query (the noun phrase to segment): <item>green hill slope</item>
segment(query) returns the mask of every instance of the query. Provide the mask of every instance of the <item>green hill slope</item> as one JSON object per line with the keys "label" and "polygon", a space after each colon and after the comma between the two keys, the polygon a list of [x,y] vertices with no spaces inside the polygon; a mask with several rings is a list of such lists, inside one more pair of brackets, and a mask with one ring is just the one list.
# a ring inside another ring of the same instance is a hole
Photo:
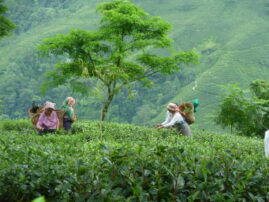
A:
{"label": "green hill slope", "polygon": [[[269,37],[267,33],[269,29],[269,8],[268,3],[264,0],[255,1],[247,0],[243,2],[235,0],[207,0],[203,1],[193,0],[186,1],[180,0],[160,0],[156,1],[150,0],[133,0],[152,15],[161,16],[172,24],[174,29],[170,36],[175,40],[174,44],[177,50],[183,50],[196,49],[201,55],[201,63],[193,67],[185,67],[181,73],[162,79],[156,79],[157,83],[149,90],[144,90],[137,86],[136,91],[137,97],[132,100],[127,100],[125,91],[114,101],[109,117],[110,120],[125,122],[132,122],[137,124],[152,125],[160,121],[163,117],[165,105],[171,101],[177,102],[199,98],[201,103],[197,117],[196,128],[216,128],[212,122],[213,113],[220,99],[224,92],[220,86],[230,83],[241,83],[241,87],[245,87],[253,80],[259,78],[266,79],[269,74],[269,61],[267,54],[269,47]],[[38,87],[43,80],[43,74],[50,69],[54,61],[38,59],[35,52],[35,47],[40,43],[42,39],[58,33],[67,33],[71,28],[92,29],[97,26],[98,16],[95,12],[95,7],[100,1],[84,1],[80,0],[74,1],[70,0],[62,1],[45,1],[32,4],[32,0],[25,0],[25,9],[33,5],[33,9],[27,11],[20,7],[21,11],[25,12],[25,16],[21,15],[14,10],[19,6],[15,1],[7,0],[7,5],[11,8],[10,17],[21,27],[15,36],[1,41],[0,55],[1,83],[0,95],[4,104],[2,108],[9,109],[1,113],[7,114],[11,117],[23,117],[31,99],[38,97],[43,101],[47,99],[55,100],[59,104],[69,91],[63,88],[54,90],[51,94],[45,97],[41,96]],[[98,99],[92,97],[88,99],[80,97],[81,101],[78,106],[78,111],[83,111],[80,117],[94,119],[98,118]],[[124,111],[125,116],[117,111]],[[133,108],[129,109],[130,104]]]}
{"label": "green hill slope", "polygon": [[[171,101],[192,100],[190,99],[199,98],[201,102],[197,116],[197,120],[196,127],[205,128],[214,128],[212,121],[213,116],[212,112],[216,109],[218,103],[225,91],[220,87],[232,83],[239,83],[246,88],[251,81],[258,78],[267,79],[269,75],[269,61],[267,57],[269,37],[266,34],[269,28],[268,19],[268,5],[263,1],[256,2],[248,1],[243,2],[237,1],[190,1],[181,7],[179,1],[177,7],[171,8],[168,3],[161,6],[163,15],[167,20],[173,19],[175,44],[186,49],[195,47],[201,54],[201,64],[196,67],[194,67],[197,75],[195,81],[179,90],[178,94]],[[151,122],[157,122],[163,120],[163,113]],[[186,9],[182,13],[182,8]],[[170,15],[166,16],[167,12]]]}

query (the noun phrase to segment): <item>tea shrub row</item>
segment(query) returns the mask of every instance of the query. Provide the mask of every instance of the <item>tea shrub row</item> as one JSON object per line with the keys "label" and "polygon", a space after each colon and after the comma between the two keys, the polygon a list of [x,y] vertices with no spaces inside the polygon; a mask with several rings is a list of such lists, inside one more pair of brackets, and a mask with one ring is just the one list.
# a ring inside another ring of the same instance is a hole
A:
{"label": "tea shrub row", "polygon": [[20,127],[2,129],[0,136],[0,201],[29,201],[41,195],[45,197],[47,201],[269,201],[269,160],[264,158],[262,140],[229,135],[218,135],[214,133],[195,131],[194,138],[190,139],[179,135],[173,131],[165,130],[158,131],[154,129],[114,123],[86,122],[75,123],[72,133],[66,134],[62,132],[52,135],[38,136],[32,129],[25,133]]}

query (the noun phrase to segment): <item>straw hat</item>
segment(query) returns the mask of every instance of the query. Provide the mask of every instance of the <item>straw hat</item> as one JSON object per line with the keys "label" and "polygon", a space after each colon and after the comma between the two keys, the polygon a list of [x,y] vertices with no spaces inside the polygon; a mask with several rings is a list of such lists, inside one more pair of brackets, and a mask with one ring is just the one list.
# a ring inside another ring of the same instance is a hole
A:
{"label": "straw hat", "polygon": [[51,108],[51,109],[55,110],[55,106],[56,104],[49,101],[47,101],[44,106],[45,109]]}
{"label": "straw hat", "polygon": [[176,111],[177,105],[174,103],[169,103],[167,106],[167,110],[174,111]]}

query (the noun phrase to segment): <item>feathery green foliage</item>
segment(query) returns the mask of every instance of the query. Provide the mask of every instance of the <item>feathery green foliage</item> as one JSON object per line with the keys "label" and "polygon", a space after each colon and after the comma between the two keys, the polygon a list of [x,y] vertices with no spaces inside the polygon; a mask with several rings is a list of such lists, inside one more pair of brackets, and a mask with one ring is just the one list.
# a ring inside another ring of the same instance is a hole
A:
{"label": "feathery green foliage", "polygon": [[[265,131],[268,130],[269,118],[269,87],[268,89],[269,84],[267,81],[261,80],[254,80],[250,85],[250,92],[242,89],[236,86],[230,86],[229,93],[223,99],[219,106],[216,116],[216,123],[224,127],[230,127],[232,132],[237,132],[241,134],[246,136],[250,136],[254,135],[259,137],[263,137]],[[233,128],[236,131],[232,131]]]}
{"label": "feathery green foliage", "polygon": [[7,8],[4,5],[4,0],[0,0],[0,39],[5,36],[9,35],[10,31],[15,28],[15,26],[9,19],[4,16],[3,15],[7,12]]}
{"label": "feathery green foliage", "polygon": [[[137,81],[142,83],[143,87],[151,84],[151,77],[156,74],[170,74],[179,70],[180,65],[197,62],[198,58],[194,51],[177,53],[172,56],[169,50],[171,47],[171,40],[167,35],[171,25],[157,17],[152,17],[134,4],[128,1],[115,0],[111,2],[106,2],[99,5],[97,9],[102,15],[99,29],[95,31],[74,30],[65,35],[58,35],[52,38],[47,39],[38,47],[42,52],[47,54],[62,55],[67,56],[69,62],[65,61],[57,64],[54,71],[47,74],[48,79],[45,84],[45,88],[52,87],[68,83],[76,90],[78,86],[88,89],[89,88],[85,79],[90,78],[94,78],[101,82],[105,90],[105,96],[101,113],[101,120],[105,120],[108,109],[115,95],[119,93],[122,88],[126,87],[131,88],[130,84]],[[167,57],[155,53],[158,48],[169,53]]]}

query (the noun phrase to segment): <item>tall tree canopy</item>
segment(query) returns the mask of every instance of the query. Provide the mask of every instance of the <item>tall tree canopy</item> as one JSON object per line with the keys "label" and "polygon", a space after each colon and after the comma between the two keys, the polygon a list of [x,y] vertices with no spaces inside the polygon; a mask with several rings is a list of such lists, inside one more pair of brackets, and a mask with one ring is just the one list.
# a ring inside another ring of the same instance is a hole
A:
{"label": "tall tree canopy", "polygon": [[11,30],[15,28],[15,25],[8,19],[4,16],[2,16],[6,13],[7,9],[3,4],[4,4],[4,1],[2,0],[0,0],[0,38],[1,38],[8,35],[9,34]]}
{"label": "tall tree canopy", "polygon": [[73,89],[78,91],[92,88],[93,82],[89,84],[88,80],[93,78],[95,85],[101,85],[105,92],[100,120],[104,120],[109,107],[115,95],[124,87],[131,89],[131,83],[138,81],[145,86],[150,86],[152,76],[156,74],[170,74],[179,70],[179,66],[182,64],[198,62],[197,56],[193,51],[177,53],[172,52],[172,40],[167,36],[171,28],[170,24],[159,17],[152,17],[142,9],[128,1],[114,0],[116,1],[102,3],[97,7],[97,11],[102,15],[99,28],[95,31],[73,30],[68,34],[61,34],[45,40],[38,48],[47,55],[61,55],[67,58],[55,66],[55,71],[47,73],[47,81],[44,85],[45,89],[51,86],[56,86],[68,83],[73,87]]}

